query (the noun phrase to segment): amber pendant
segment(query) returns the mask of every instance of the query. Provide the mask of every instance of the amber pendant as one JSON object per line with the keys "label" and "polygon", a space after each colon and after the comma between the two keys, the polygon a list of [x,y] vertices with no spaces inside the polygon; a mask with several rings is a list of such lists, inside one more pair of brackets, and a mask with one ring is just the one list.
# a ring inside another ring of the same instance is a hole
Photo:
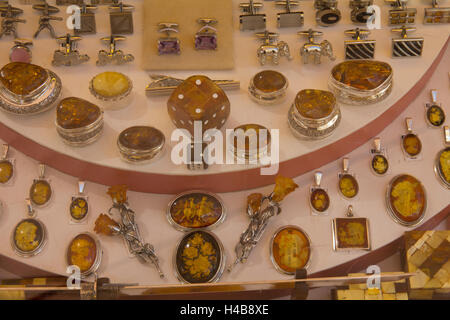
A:
{"label": "amber pendant", "polygon": [[311,252],[311,241],[307,233],[297,226],[289,225],[277,230],[272,237],[270,247],[270,254],[271,260],[277,270],[283,274],[294,275],[297,269],[307,268],[310,264]]}
{"label": "amber pendant", "polygon": [[100,265],[102,256],[102,251],[100,242],[96,238],[95,236],[89,233],[83,233],[76,235],[69,244],[66,255],[67,263],[68,266],[75,266],[79,268],[81,277],[86,277],[93,273],[97,271]]}
{"label": "amber pendant", "polygon": [[450,190],[450,130],[448,126],[445,126],[444,129],[445,145],[446,143],[447,147],[440,151],[437,156],[435,162],[434,169],[441,183]]}
{"label": "amber pendant", "polygon": [[355,199],[359,192],[359,185],[354,175],[349,172],[349,160],[347,157],[343,159],[343,171],[338,174],[338,188],[342,196],[348,199]]}
{"label": "amber pendant", "polygon": [[86,185],[85,181],[79,181],[78,184],[79,189],[77,194],[72,196],[70,205],[69,210],[70,217],[72,223],[81,223],[86,221],[87,216],[89,212],[89,208],[88,197],[84,193],[85,185]]}
{"label": "amber pendant", "polygon": [[42,207],[48,204],[51,199],[53,192],[49,181],[45,177],[45,164],[39,164],[39,179],[34,179],[33,183],[30,188],[29,193],[29,197],[32,204],[38,207]]}
{"label": "amber pendant", "polygon": [[371,250],[371,246],[369,230],[369,222],[367,218],[354,217],[353,210],[353,206],[349,205],[347,213],[345,218],[336,218],[332,220],[332,228],[333,250],[336,251]]}
{"label": "amber pendant", "polygon": [[378,137],[374,139],[374,142],[375,148],[371,150],[371,154],[373,155],[370,164],[371,168],[374,173],[379,176],[383,176],[388,173],[389,169],[389,163],[387,158],[386,151],[381,146],[381,141],[379,137]]}
{"label": "amber pendant", "polygon": [[6,185],[11,183],[14,175],[14,159],[11,159],[7,157],[9,149],[9,145],[7,144],[3,144],[3,150],[2,154],[0,158],[0,184]]}
{"label": "amber pendant", "polygon": [[330,198],[328,194],[327,190],[321,187],[321,181],[323,176],[322,172],[316,172],[314,176],[315,183],[310,189],[310,197],[309,201],[311,209],[311,215],[327,215],[330,207]]}
{"label": "amber pendant", "polygon": [[401,141],[402,149],[406,158],[409,159],[415,160],[419,159],[419,155],[421,154],[422,148],[422,143],[420,139],[417,134],[414,134],[412,130],[412,119],[410,118],[406,118],[405,120],[407,128],[407,134],[403,135],[402,134]]}
{"label": "amber pendant", "polygon": [[432,103],[426,103],[425,110],[425,117],[429,126],[436,128],[440,128],[444,123],[446,119],[446,116],[441,104],[437,102],[437,90],[431,90]]}

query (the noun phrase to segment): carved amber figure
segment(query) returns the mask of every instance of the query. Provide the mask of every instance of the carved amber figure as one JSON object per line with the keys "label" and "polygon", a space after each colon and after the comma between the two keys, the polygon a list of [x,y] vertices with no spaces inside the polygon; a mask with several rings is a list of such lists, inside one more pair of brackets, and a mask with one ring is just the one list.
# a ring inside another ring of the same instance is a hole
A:
{"label": "carved amber figure", "polygon": [[82,128],[90,125],[94,123],[101,115],[101,109],[97,106],[85,100],[78,98],[74,97],[70,97],[62,100],[59,104],[57,108],[57,124],[61,127],[65,129],[73,129]]}
{"label": "carved amber figure", "polygon": [[128,186],[124,185],[114,185],[116,186],[112,186],[108,189],[107,194],[110,195],[111,199],[119,204],[123,204],[123,203],[127,202],[127,194]]}
{"label": "carved amber figure", "polygon": [[80,234],[73,239],[70,244],[67,254],[68,265],[75,265],[79,267],[81,272],[85,272],[89,270],[94,264],[97,257],[97,246],[95,241],[92,237],[87,234]]}
{"label": "carved amber figure", "polygon": [[420,219],[424,213],[426,205],[426,200],[425,191],[421,183],[415,177],[408,175],[400,175],[393,179],[389,192],[389,196],[390,206],[393,210],[393,212],[397,218],[406,223],[414,222]]}
{"label": "carved amber figure", "polygon": [[13,62],[4,66],[0,71],[0,80],[4,87],[12,93],[20,96],[24,96],[28,95],[42,86],[46,82],[49,77],[47,70],[39,66],[27,63],[19,62]]}
{"label": "carved amber figure", "polygon": [[276,177],[275,186],[272,197],[272,200],[276,202],[280,202],[289,194],[295,190],[298,186],[291,178],[285,177],[284,177],[280,175]]}
{"label": "carved amber figure", "polygon": [[402,144],[405,151],[409,156],[413,157],[419,155],[422,149],[422,145],[421,141],[417,135],[409,133],[403,139],[403,140]]}
{"label": "carved amber figure", "polygon": [[277,233],[273,239],[272,246],[272,256],[277,266],[285,272],[291,274],[295,273],[296,270],[303,268],[308,264],[310,257],[310,242],[307,236],[299,228],[291,227],[285,227]]}

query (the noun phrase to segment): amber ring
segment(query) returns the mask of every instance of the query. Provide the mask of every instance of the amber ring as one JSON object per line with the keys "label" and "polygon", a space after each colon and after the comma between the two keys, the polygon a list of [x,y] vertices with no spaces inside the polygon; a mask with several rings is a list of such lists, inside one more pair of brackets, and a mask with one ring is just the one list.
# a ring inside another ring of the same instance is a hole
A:
{"label": "amber ring", "polygon": [[266,70],[256,74],[251,80],[249,86],[248,90],[251,97],[254,101],[260,104],[266,105],[275,104],[281,102],[285,96],[289,85],[287,78],[282,74],[276,71],[270,70]]}

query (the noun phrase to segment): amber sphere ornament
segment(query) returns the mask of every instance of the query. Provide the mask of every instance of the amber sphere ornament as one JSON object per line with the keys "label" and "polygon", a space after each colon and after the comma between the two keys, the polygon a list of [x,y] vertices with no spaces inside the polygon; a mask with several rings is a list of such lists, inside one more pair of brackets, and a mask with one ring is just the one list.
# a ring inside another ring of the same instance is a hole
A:
{"label": "amber sphere ornament", "polygon": [[7,112],[22,115],[39,113],[48,110],[59,97],[61,90],[61,81],[58,76],[51,71],[36,65],[22,62],[12,62],[0,68],[0,108]]}
{"label": "amber sphere ornament", "polygon": [[186,129],[192,135],[194,135],[194,122],[199,121],[202,125],[202,133],[209,129],[220,129],[226,121],[230,113],[230,103],[225,93],[220,87],[207,77],[196,75],[185,80],[174,90],[167,103],[168,113],[172,121],[177,128]]}
{"label": "amber sphere ornament", "polygon": [[284,75],[279,72],[271,70],[266,70],[256,74],[251,80],[249,86],[249,93],[251,98],[256,102],[260,104],[266,104],[264,105],[275,104],[281,102],[285,96],[289,84],[287,79]]}
{"label": "amber sphere ornament", "polygon": [[124,160],[131,163],[146,163],[154,159],[159,155],[160,155],[165,143],[165,136],[161,131],[155,128],[147,126],[133,126],[121,132],[118,138],[117,143],[121,157]]}
{"label": "amber sphere ornament", "polygon": [[372,60],[350,60],[338,64],[332,69],[329,81],[329,88],[336,96],[338,100],[344,103],[349,104],[361,105],[374,103],[380,101],[388,96],[392,88],[393,69],[388,63]]}
{"label": "amber sphere ornament", "polygon": [[67,266],[77,266],[80,270],[80,276],[85,277],[97,271],[97,270],[100,265],[102,254],[100,243],[94,236],[88,233],[83,233],[76,236],[69,244],[66,255],[67,261]]}
{"label": "amber sphere ornament", "polygon": [[34,180],[30,188],[29,193],[29,197],[32,204],[39,207],[42,207],[48,204],[52,196],[53,191],[49,182],[44,176],[45,170],[45,165],[41,164],[39,166],[39,178]]}

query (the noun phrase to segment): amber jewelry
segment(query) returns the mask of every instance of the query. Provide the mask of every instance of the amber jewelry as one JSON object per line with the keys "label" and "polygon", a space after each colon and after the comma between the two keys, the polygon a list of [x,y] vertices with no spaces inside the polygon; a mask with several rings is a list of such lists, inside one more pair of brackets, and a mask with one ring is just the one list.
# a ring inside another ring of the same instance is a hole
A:
{"label": "amber jewelry", "polygon": [[348,60],[340,63],[333,67],[328,83],[329,88],[340,102],[347,104],[358,105],[362,105],[374,103],[381,101],[389,95],[392,89],[393,77],[393,69],[388,63],[374,60]]}
{"label": "amber jewelry", "polygon": [[20,221],[13,229],[11,235],[11,244],[12,248],[16,254],[22,257],[31,257],[41,253],[47,242],[47,231],[45,225],[41,221],[36,218],[36,212],[33,208],[30,199],[26,199],[27,211],[27,217]]}
{"label": "amber jewelry", "polygon": [[345,59],[373,59],[374,57],[376,40],[368,40],[364,39],[370,34],[370,31],[365,29],[355,28],[357,29],[346,30],[344,33],[351,36],[353,40],[348,40],[344,41],[345,53]]}
{"label": "amber jewelry", "polygon": [[329,195],[326,189],[322,188],[321,185],[323,175],[321,171],[317,171],[314,175],[314,184],[310,188],[309,202],[311,210],[311,214],[318,216],[328,215],[331,203]]}
{"label": "amber jewelry", "polygon": [[130,163],[147,163],[155,159],[162,154],[162,152],[165,142],[165,136],[161,131],[155,128],[147,126],[135,126],[128,128],[121,132],[117,140],[117,145],[122,159]]}
{"label": "amber jewelry", "polygon": [[355,199],[359,192],[359,185],[355,175],[349,172],[349,158],[345,157],[342,161],[342,172],[338,173],[338,189],[343,197],[349,200]]}
{"label": "amber jewelry", "polygon": [[158,55],[170,55],[174,54],[178,55],[181,54],[181,45],[179,39],[171,35],[171,33],[179,33],[179,25],[176,23],[168,22],[158,23],[158,33],[164,33],[166,36],[158,39],[157,44]]}
{"label": "amber jewelry", "polygon": [[258,14],[257,11],[263,7],[263,4],[259,2],[255,2],[252,0],[247,3],[240,3],[239,8],[245,13],[239,16],[240,22],[240,31],[266,30],[266,14]]}
{"label": "amber jewelry", "polygon": [[134,9],[133,5],[124,4],[119,0],[113,0],[113,4],[108,7],[110,14],[110,18],[111,34],[114,35],[133,34],[133,17],[132,12]]}
{"label": "amber jewelry", "polygon": [[86,54],[80,54],[76,48],[77,47],[76,43],[82,39],[81,37],[77,36],[72,36],[68,34],[62,37],[58,37],[57,40],[60,46],[60,49],[55,51],[53,56],[52,65],[55,66],[75,66],[85,62],[89,61],[89,56]]}
{"label": "amber jewelry", "polygon": [[68,266],[74,266],[78,267],[80,271],[80,275],[83,279],[96,272],[101,264],[102,256],[102,250],[100,241],[98,240],[96,236],[88,232],[84,232],[74,237],[70,242],[67,248],[66,257]]}
{"label": "amber jewelry", "polygon": [[444,123],[446,119],[445,111],[442,107],[441,103],[437,103],[437,90],[434,89],[430,91],[431,94],[432,102],[428,103],[426,103],[425,108],[426,112],[425,113],[425,117],[427,122],[431,127],[436,128],[441,128]]}
{"label": "amber jewelry", "polygon": [[7,35],[13,35],[17,40],[18,36],[16,28],[18,23],[26,23],[27,20],[16,18],[23,13],[23,10],[19,8],[13,7],[6,2],[6,5],[0,6],[0,13],[3,18],[1,22],[0,38]]}
{"label": "amber jewelry", "polygon": [[191,142],[186,148],[186,155],[187,159],[186,163],[189,170],[205,170],[209,167],[208,160],[208,156],[206,151],[208,144],[204,142]]}
{"label": "amber jewelry", "polygon": [[85,4],[82,0],[83,3],[79,4],[80,8],[80,23],[79,28],[74,28],[74,31],[75,35],[86,34],[95,34],[96,32],[96,24],[95,15],[94,11],[98,8],[94,5],[89,5]]}
{"label": "amber jewelry", "polygon": [[54,102],[58,99],[61,91],[61,81],[59,77],[51,71],[36,65],[20,62],[11,62],[0,69],[0,108],[7,112],[21,115],[36,114],[47,110],[52,107]]}
{"label": "amber jewelry", "polygon": [[325,27],[331,26],[339,22],[341,18],[341,13],[337,6],[337,0],[315,0],[314,4],[314,8],[317,10],[316,15],[316,21],[318,25]]}
{"label": "amber jewelry", "polygon": [[315,43],[315,37],[322,36],[323,32],[310,29],[302,31],[296,33],[301,36],[305,36],[308,38],[308,42],[305,43],[300,50],[300,55],[302,56],[304,64],[308,64],[310,60],[310,57],[313,57],[314,64],[320,64],[322,56],[328,57],[332,61],[336,60],[335,59],[331,43],[327,40],[325,40],[320,43]]}
{"label": "amber jewelry", "polygon": [[15,170],[14,163],[14,159],[8,158],[9,145],[7,144],[3,144],[2,149],[2,153],[0,159],[0,184],[5,185],[7,185],[11,183],[14,176]]}
{"label": "amber jewelry", "polygon": [[448,126],[444,126],[444,139],[446,147],[437,154],[434,166],[434,170],[441,183],[450,190],[450,129]]}
{"label": "amber jewelry", "polygon": [[381,139],[378,137],[374,139],[374,148],[370,150],[372,156],[370,164],[371,169],[375,174],[379,176],[383,176],[388,173],[389,169],[389,164],[385,149],[381,147]]}
{"label": "amber jewelry", "polygon": [[89,213],[89,207],[88,196],[84,193],[86,182],[79,180],[78,183],[78,193],[71,197],[71,202],[69,207],[69,211],[70,217],[72,223],[81,223],[85,222]]}
{"label": "amber jewelry", "polygon": [[94,96],[102,107],[107,110],[115,110],[123,108],[130,104],[133,98],[132,92],[133,86],[131,79],[125,75],[119,72],[107,71],[98,74],[91,79],[89,86],[90,93]]}
{"label": "amber jewelry", "polygon": [[41,15],[39,19],[39,25],[38,29],[34,35],[34,39],[35,37],[36,39],[42,30],[47,29],[49,32],[52,38],[56,38],[57,37],[53,27],[50,23],[53,20],[57,21],[61,21],[64,19],[61,17],[56,17],[51,15],[58,13],[60,11],[57,7],[49,5],[45,0],[43,4],[36,4],[32,6],[33,9],[38,11],[42,14]]}
{"label": "amber jewelry", "polygon": [[331,135],[339,125],[341,120],[341,115],[340,108],[333,93],[328,91],[313,89],[307,89],[299,91],[288,113],[288,124],[295,137],[302,139],[311,140],[323,139]]}
{"label": "amber jewelry", "polygon": [[432,0],[432,8],[425,8],[424,11],[424,24],[441,24],[450,23],[450,7],[445,7],[443,8],[438,6],[437,0]]}
{"label": "amber jewelry", "polygon": [[369,20],[374,14],[374,12],[367,12],[369,6],[373,5],[373,0],[350,0],[349,5],[352,10],[351,13],[351,21],[355,24],[362,24],[366,25]]}
{"label": "amber jewelry", "polygon": [[281,73],[273,70],[266,70],[260,72],[253,76],[250,82],[248,90],[251,98],[256,102],[260,104],[267,105],[275,104],[280,103],[284,99],[286,95],[287,89],[289,85],[288,79]]}
{"label": "amber jewelry", "polygon": [[16,39],[14,42],[14,46],[11,48],[9,56],[10,62],[16,62],[31,63],[32,59],[32,53],[30,48],[33,44],[34,43],[30,40],[24,39]]}
{"label": "amber jewelry", "polygon": [[409,38],[407,35],[408,32],[417,30],[413,27],[409,27],[403,26],[400,28],[395,28],[390,31],[402,34],[401,35],[400,38],[392,38],[392,57],[396,58],[407,57],[418,57],[422,55],[423,48],[424,42],[424,37]]}
{"label": "amber jewelry", "polygon": [[45,164],[39,164],[39,175],[37,179],[34,179],[29,191],[29,198],[31,202],[34,206],[41,207],[48,205],[53,195],[53,191],[50,184],[50,180],[45,178]]}
{"label": "amber jewelry", "polygon": [[238,161],[238,163],[249,164],[257,164],[259,160],[260,160],[267,156],[270,150],[271,136],[269,130],[264,126],[257,124],[245,124],[237,127],[232,131],[230,138],[231,144],[230,151]]}
{"label": "amber jewelry", "polygon": [[131,54],[125,54],[120,50],[116,49],[116,41],[123,41],[127,39],[123,36],[116,36],[112,35],[109,37],[104,37],[99,40],[105,43],[109,46],[109,51],[101,50],[98,53],[98,59],[96,63],[97,66],[103,66],[107,64],[111,64],[122,65],[134,61],[134,56]]}
{"label": "amber jewelry", "polygon": [[407,25],[414,24],[417,13],[417,9],[413,8],[406,8],[406,4],[409,0],[385,0],[385,2],[391,5],[394,9],[389,10],[389,25]]}
{"label": "amber jewelry", "polygon": [[281,6],[285,8],[285,12],[279,13],[277,15],[277,24],[278,28],[301,27],[304,23],[304,11],[291,11],[291,8],[299,6],[299,1],[289,0],[285,0],[283,1],[276,1],[275,3],[277,6]]}
{"label": "amber jewelry", "polygon": [[419,155],[421,154],[422,148],[422,143],[420,139],[417,134],[413,133],[412,128],[413,119],[408,117],[405,120],[407,129],[407,133],[401,136],[401,143],[402,149],[406,158],[416,160],[414,159],[419,159]]}
{"label": "amber jewelry", "polygon": [[256,33],[255,36],[265,42],[257,49],[257,56],[261,65],[265,65],[269,59],[272,63],[272,64],[277,65],[279,64],[279,60],[281,57],[285,57],[289,60],[293,59],[292,58],[290,52],[289,46],[286,42],[282,41],[277,41],[279,34],[267,31],[260,33]]}
{"label": "amber jewelry", "polygon": [[364,250],[368,251],[371,250],[371,244],[369,228],[369,220],[365,218],[354,217],[353,206],[349,204],[347,211],[346,217],[332,219],[332,227],[333,249],[335,251],[345,251]]}
{"label": "amber jewelry", "polygon": [[202,26],[195,36],[195,50],[216,50],[218,45],[217,44],[217,29],[212,26],[215,25],[219,22],[215,19],[211,18],[200,18],[196,21]]}

